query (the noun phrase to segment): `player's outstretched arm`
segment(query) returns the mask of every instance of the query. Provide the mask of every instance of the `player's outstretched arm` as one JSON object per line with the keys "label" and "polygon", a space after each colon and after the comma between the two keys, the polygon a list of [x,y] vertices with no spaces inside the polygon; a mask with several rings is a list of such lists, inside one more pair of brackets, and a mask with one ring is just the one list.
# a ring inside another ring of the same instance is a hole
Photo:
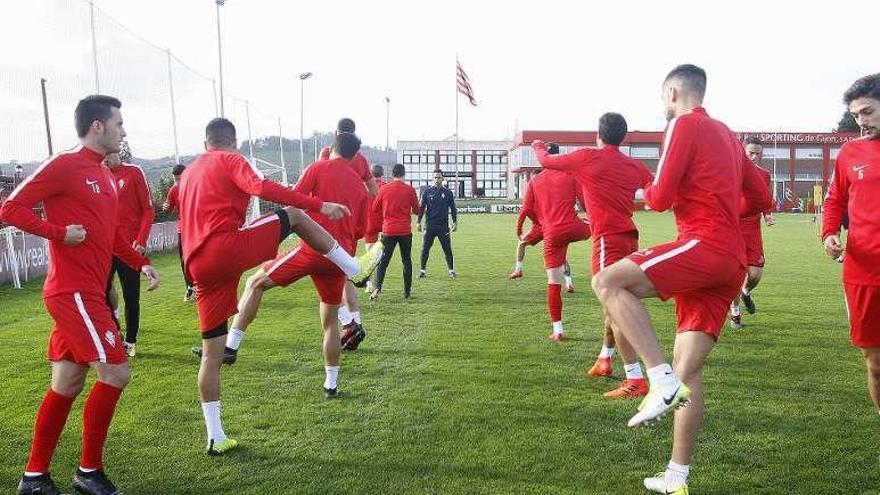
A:
{"label": "player's outstretched arm", "polygon": [[537,140],[532,143],[532,148],[538,161],[542,167],[549,169],[571,171],[584,163],[584,157],[579,155],[585,150],[578,150],[573,153],[550,155],[545,142]]}

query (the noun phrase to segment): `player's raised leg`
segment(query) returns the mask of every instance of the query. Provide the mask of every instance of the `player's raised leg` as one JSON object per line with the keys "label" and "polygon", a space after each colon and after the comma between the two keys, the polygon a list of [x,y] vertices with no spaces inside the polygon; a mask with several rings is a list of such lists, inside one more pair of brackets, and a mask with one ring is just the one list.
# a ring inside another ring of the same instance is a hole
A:
{"label": "player's raised leg", "polygon": [[593,288],[614,325],[631,344],[646,365],[650,389],[637,414],[630,419],[628,426],[633,427],[650,422],[664,414],[669,410],[687,402],[690,393],[687,386],[682,383],[665,360],[647,311],[641,299],[658,295],[654,285],[642,269],[630,259],[623,259],[599,273],[593,279]]}

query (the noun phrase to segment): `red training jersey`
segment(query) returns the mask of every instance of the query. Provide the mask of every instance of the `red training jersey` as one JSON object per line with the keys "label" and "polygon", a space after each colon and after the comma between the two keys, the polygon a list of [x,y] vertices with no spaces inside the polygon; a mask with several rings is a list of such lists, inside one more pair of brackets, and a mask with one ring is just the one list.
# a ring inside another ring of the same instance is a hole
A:
{"label": "red training jersey", "polygon": [[115,181],[119,198],[118,217],[118,228],[129,243],[136,242],[141,246],[146,246],[150,231],[155,215],[148,184],[144,173],[140,167],[124,163],[110,169]]}
{"label": "red training jersey", "polygon": [[[355,172],[362,182],[366,183],[373,179],[368,161],[364,155],[360,152],[357,152],[355,156],[348,162],[350,166]],[[321,160],[329,160],[331,153],[331,147],[323,147],[319,156]]]}
{"label": "red training jersey", "polygon": [[[113,176],[108,168],[102,164],[103,155],[81,145],[51,157],[17,187],[0,209],[0,219],[22,230],[49,239],[50,261],[48,274],[43,287],[43,297],[76,292],[104,297],[112,257],[114,253],[134,269],[139,270],[150,261],[135,251],[117,229],[118,198]],[[76,246],[64,245],[67,225],[82,225],[86,232],[85,240]],[[31,208],[40,202],[44,204],[45,220],[36,215]]]}
{"label": "red training jersey", "polygon": [[732,255],[744,267],[746,263],[745,250],[739,226],[740,202],[744,197],[748,206],[763,204],[768,192],[733,132],[723,123],[709,117],[704,108],[698,107],[671,120],[665,132],[663,149],[653,182],[645,188],[645,199],[648,206],[655,211],[663,211],[673,208],[679,240],[697,239],[718,250]]}
{"label": "red training jersey", "polygon": [[169,188],[163,209],[164,208],[168,214],[173,213],[175,209],[179,208],[179,184],[175,183]]}
{"label": "red training jersey", "polygon": [[181,178],[179,192],[180,226],[183,245],[183,254],[185,261],[195,254],[213,233],[236,231],[244,226],[248,204],[252,195],[277,203],[315,211],[320,210],[322,203],[320,199],[308,196],[268,180],[241,155],[237,152],[211,148],[190,164]]}
{"label": "red training jersey", "polygon": [[420,205],[414,188],[402,180],[393,180],[381,188],[373,202],[371,223],[373,231],[377,230],[377,226],[381,224],[381,232],[386,236],[404,236],[412,233],[411,226],[411,215],[420,213]]}
{"label": "red training jersey", "polygon": [[839,232],[844,214],[849,213],[849,224],[843,270],[843,281],[851,284],[880,286],[880,140],[864,137],[844,144],[841,148],[836,160],[835,167],[829,190],[824,203],[824,224],[822,238]]}
{"label": "red training jersey", "polygon": [[[179,209],[179,183],[175,183],[169,188],[163,208],[168,215],[172,214],[175,209]],[[178,220],[177,229],[177,233],[180,234],[181,232],[180,227],[180,223]]]}
{"label": "red training jersey", "polygon": [[612,234],[636,231],[637,227],[632,220],[635,191],[643,188],[652,181],[653,177],[646,167],[639,161],[632,159],[620,152],[617,146],[606,145],[602,148],[583,148],[568,154],[550,155],[544,143],[538,142],[533,146],[539,163],[546,169],[560,170],[570,172],[583,189],[586,197],[586,209],[589,217],[593,237],[598,238]]}
{"label": "red training jersey", "polygon": [[[341,158],[322,160],[308,166],[294,188],[297,192],[326,201],[342,204],[350,209],[351,215],[335,221],[317,212],[308,212],[309,216],[330,233],[344,249],[351,253],[355,250],[357,242],[365,233],[369,209],[369,196],[360,179],[348,165],[348,160]],[[312,249],[307,244],[303,249]]]}
{"label": "red training jersey", "polygon": [[545,237],[551,237],[556,233],[568,231],[571,227],[583,222],[577,215],[575,208],[575,201],[577,200],[584,204],[580,189],[570,174],[556,170],[546,169],[530,180],[529,185],[534,196],[533,203],[527,207],[534,210],[542,227]]}

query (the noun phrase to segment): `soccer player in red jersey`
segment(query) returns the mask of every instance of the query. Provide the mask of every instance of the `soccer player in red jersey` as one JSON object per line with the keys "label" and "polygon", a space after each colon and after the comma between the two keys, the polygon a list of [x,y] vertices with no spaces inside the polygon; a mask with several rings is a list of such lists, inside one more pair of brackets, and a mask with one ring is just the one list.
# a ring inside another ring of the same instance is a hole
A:
{"label": "soccer player in red jersey", "polygon": [[[739,330],[742,326],[741,320],[740,299],[744,303],[748,314],[755,314],[756,308],[750,292],[755,289],[763,276],[765,261],[761,228],[762,219],[768,226],[773,226],[775,222],[770,209],[740,218],[740,225],[746,250],[747,264],[747,276],[741,291],[731,306],[731,328]],[[761,175],[769,189],[771,178],[770,172],[760,166],[763,154],[763,144],[759,137],[751,136],[744,141],[746,155]]]}
{"label": "soccer player in red jersey", "polygon": [[[213,455],[221,454],[236,446],[237,442],[224,434],[220,411],[220,367],[222,363],[233,364],[243,332],[228,331],[227,319],[237,313],[237,289],[241,275],[246,271],[276,256],[278,245],[292,232],[297,233],[302,240],[339,267],[349,276],[367,271],[318,224],[298,208],[318,212],[334,220],[349,214],[348,207],[303,194],[268,180],[236,151],[237,142],[234,124],[227,119],[215,118],[206,127],[206,151],[187,167],[180,184],[180,223],[185,267],[196,287],[198,312],[203,345],[192,350],[201,360],[198,381],[208,436],[207,454]],[[245,224],[245,214],[252,195],[280,204],[292,205]]]}
{"label": "soccer player in red jersey", "polygon": [[827,254],[836,261],[845,253],[840,235],[841,221],[848,211],[849,222],[842,277],[850,325],[850,342],[861,349],[867,366],[868,390],[876,408],[880,413],[880,73],[859,78],[844,94],[844,102],[862,130],[863,138],[843,144],[836,160],[834,173],[824,205],[823,243]]}
{"label": "soccer player in red jersey", "polygon": [[[620,152],[619,147],[626,136],[628,128],[623,116],[616,113],[606,113],[600,117],[596,148],[583,148],[568,154],[553,156],[548,154],[542,142],[532,144],[538,160],[544,168],[566,171],[572,174],[583,189],[593,238],[592,274],[596,274],[636,251],[638,247],[638,230],[632,219],[633,201],[636,191],[646,186],[652,179],[652,175],[642,163],[632,159]],[[612,372],[611,359],[617,342],[624,364],[626,379],[618,388],[606,393],[606,397],[636,397],[646,395],[648,387],[635,352],[623,336],[613,330],[610,319],[606,317],[603,347],[597,360],[588,372],[588,376],[610,376]]]}
{"label": "soccer player in red jersey", "polygon": [[[110,169],[115,181],[119,200],[117,227],[123,237],[139,253],[144,253],[154,217],[154,211],[149,187],[144,173],[138,166],[123,162],[119,153],[110,153],[105,156],[103,163]],[[128,357],[134,357],[136,353],[136,345],[140,319],[140,273],[126,264],[118,257],[114,255],[107,283],[108,299],[118,326],[118,299],[113,283],[114,276],[118,275],[125,304],[125,318],[126,326],[124,346]]]}
{"label": "soccer player in red jersey", "polygon": [[370,226],[369,231],[377,232],[381,229],[384,251],[379,266],[376,271],[375,283],[374,289],[370,296],[371,300],[376,300],[382,290],[385,274],[396,246],[400,245],[401,259],[403,266],[404,298],[409,298],[411,294],[412,278],[412,262],[411,258],[412,238],[412,215],[420,212],[419,202],[415,189],[404,181],[405,173],[405,167],[401,164],[395,164],[392,170],[393,180],[382,188],[375,198],[370,215]]}
{"label": "soccer player in red jersey", "polygon": [[[233,320],[233,329],[237,332],[244,332],[256,316],[264,292],[278,286],[287,286],[306,276],[310,276],[320,298],[319,312],[324,332],[323,351],[325,363],[324,395],[328,398],[338,397],[337,379],[340,362],[340,339],[337,309],[342,301],[346,277],[342,271],[325,257],[307,244],[301,242],[297,247],[267,263],[255,274],[248,279],[245,290],[239,302],[239,312]],[[328,200],[344,205],[350,210],[351,215],[338,221],[331,221],[316,213],[308,213],[313,220],[327,229],[348,253],[353,254],[366,227],[369,201],[365,188],[359,187],[360,179],[349,167],[349,162],[359,150],[360,140],[353,133],[341,133],[336,136],[330,159],[316,162],[308,166],[293,190],[310,197]]]}
{"label": "soccer player in red jersey", "polygon": [[[344,350],[355,350],[366,335],[362,322],[356,286],[351,281],[347,281],[344,290],[344,300],[338,311],[340,321],[343,325],[342,341]],[[359,151],[349,160],[348,164],[362,181],[372,199],[378,192],[378,185],[373,176],[367,158]],[[341,118],[337,124],[336,134],[347,133],[355,133],[356,127],[354,121],[349,118]],[[329,160],[331,153],[331,147],[323,147],[320,153],[320,160]],[[366,251],[370,252],[375,241],[366,244]]]}
{"label": "soccer player in red jersey", "polygon": [[[163,205],[163,211],[171,215],[177,208],[179,211],[179,187],[180,179],[186,167],[181,164],[177,164],[172,170],[172,174],[174,183],[170,188],[167,193],[166,199]],[[183,255],[180,231],[180,225],[178,221],[177,232],[178,230],[178,251],[183,275],[186,286],[186,292],[184,298],[184,302],[191,302],[195,300],[195,291],[192,282],[187,274],[183,264]]]}
{"label": "soccer player in red jersey", "polygon": [[[523,205],[518,215],[516,226],[516,234],[518,241],[515,256],[515,269],[507,276],[511,279],[517,279],[523,277],[525,250],[526,246],[534,246],[543,241],[543,231],[534,206],[535,202],[529,183],[526,187],[526,191],[523,200]],[[569,263],[566,259],[563,270],[567,292],[574,293],[571,268]],[[555,143],[547,143],[548,154],[554,155],[559,153],[559,146]],[[522,227],[527,217],[531,222],[531,227],[529,232],[523,235]],[[524,207],[527,201],[531,207],[528,208]],[[541,173],[539,169],[536,174]]]}
{"label": "soccer player in red jersey", "polygon": [[543,230],[543,246],[544,262],[548,277],[547,296],[547,304],[552,326],[551,340],[564,341],[564,329],[562,321],[562,303],[561,292],[568,245],[574,242],[585,240],[590,237],[590,225],[578,217],[575,208],[575,201],[585,204],[581,196],[581,191],[570,174],[556,170],[546,169],[529,181],[533,192],[534,204],[524,204],[524,208],[535,209]]}
{"label": "soccer player in red jersey", "polygon": [[[110,96],[92,95],[78,102],[74,122],[81,145],[50,158],[17,187],[0,209],[0,220],[49,240],[51,261],[43,289],[44,303],[55,324],[50,336],[47,355],[52,365],[51,385],[37,413],[30,457],[18,488],[19,495],[55,495],[60,493],[49,474],[51,460],[75,399],[83,389],[90,366],[96,371],[97,379],[86,400],[83,413],[82,456],[72,482],[80,493],[101,495],[119,493],[103,471],[103,448],[117,403],[131,376],[122,340],[105,299],[107,276],[113,254],[150,279],[149,291],[158,286],[158,275],[147,258],[135,251],[117,227],[118,196],[113,174],[101,163],[106,154],[119,152],[121,139],[125,136],[119,100]],[[43,202],[45,219],[34,214],[32,207]]]}
{"label": "soccer player in red jersey", "polygon": [[[523,199],[523,204],[518,214],[515,230],[516,235],[519,240],[516,251],[516,262],[514,270],[509,275],[509,279],[517,279],[523,277],[523,265],[525,253],[525,247],[530,246],[534,246],[543,241],[543,231],[536,212],[534,194],[532,187],[532,181],[528,181]],[[523,234],[523,225],[526,219],[531,220],[531,229],[525,234]]]}
{"label": "soccer player in red jersey", "polygon": [[[593,287],[613,324],[632,345],[646,366],[650,387],[637,412],[627,423],[631,427],[641,426],[690,401],[691,406],[675,412],[672,458],[664,474],[644,480],[646,488],[662,493],[686,494],[690,459],[703,416],[702,367],[724,325],[729,305],[739,291],[746,273],[745,249],[741,240],[739,221],[741,199],[757,211],[770,201],[766,186],[747,158],[735,135],[722,123],[709,117],[702,105],[706,82],[705,71],[693,65],[681,65],[672,70],[664,81],[662,94],[668,120],[663,149],[654,180],[645,187],[645,201],[655,212],[673,208],[678,232],[678,240],[637,252],[601,271],[593,279]],[[678,328],[674,349],[674,370],[666,361],[647,312],[641,300],[648,297],[675,298]]]}

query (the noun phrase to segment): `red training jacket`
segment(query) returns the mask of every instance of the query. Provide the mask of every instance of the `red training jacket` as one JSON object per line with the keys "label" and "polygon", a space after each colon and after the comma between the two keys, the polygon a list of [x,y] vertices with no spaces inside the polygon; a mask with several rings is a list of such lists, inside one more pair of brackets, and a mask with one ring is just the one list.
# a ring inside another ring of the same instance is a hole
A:
{"label": "red training jacket", "polygon": [[[102,164],[103,155],[81,145],[50,158],[18,186],[0,208],[0,219],[26,232],[46,238],[50,241],[50,262],[48,274],[43,287],[43,297],[76,292],[104,297],[111,264],[111,257],[114,253],[127,264],[137,270],[150,263],[149,259],[136,252],[117,228],[118,197],[113,176],[108,168]],[[85,240],[76,246],[64,245],[67,225],[82,225],[86,232]],[[36,215],[32,208],[41,201],[44,207],[45,220]]]}
{"label": "red training jacket", "polygon": [[865,137],[847,143],[842,146],[836,160],[834,172],[829,190],[824,203],[824,224],[822,238],[839,233],[843,216],[848,212],[849,224],[843,270],[843,279],[845,283],[876,286],[880,285],[880,139],[871,139]]}

